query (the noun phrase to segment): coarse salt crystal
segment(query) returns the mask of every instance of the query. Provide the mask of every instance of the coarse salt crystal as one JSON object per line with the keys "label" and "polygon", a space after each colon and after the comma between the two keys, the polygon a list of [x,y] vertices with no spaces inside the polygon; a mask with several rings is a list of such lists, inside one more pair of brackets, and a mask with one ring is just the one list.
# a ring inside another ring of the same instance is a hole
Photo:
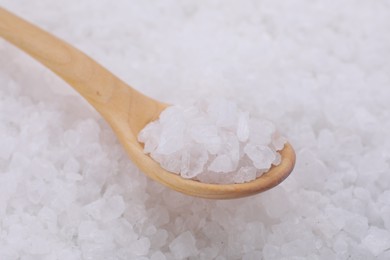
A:
{"label": "coarse salt crystal", "polygon": [[253,180],[269,169],[273,165],[278,165],[281,161],[281,156],[277,151],[282,149],[287,140],[275,131],[275,127],[272,123],[266,120],[251,117],[249,113],[241,111],[234,102],[221,98],[198,101],[195,105],[186,108],[178,106],[169,107],[161,113],[159,120],[150,123],[139,133],[138,140],[144,143],[144,152],[149,153],[153,159],[160,163],[163,168],[171,172],[179,174],[184,178],[191,178],[214,183],[241,183]]}

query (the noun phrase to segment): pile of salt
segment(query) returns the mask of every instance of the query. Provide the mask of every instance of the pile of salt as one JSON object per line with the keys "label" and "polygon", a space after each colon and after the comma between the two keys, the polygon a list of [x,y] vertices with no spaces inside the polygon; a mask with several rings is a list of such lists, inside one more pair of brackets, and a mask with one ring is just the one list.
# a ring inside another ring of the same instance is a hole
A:
{"label": "pile of salt", "polygon": [[171,172],[179,174],[184,178],[196,179],[203,182],[224,184],[229,183],[240,183],[252,181],[270,169],[272,165],[278,165],[282,159],[278,151],[284,147],[285,139],[277,133],[273,124],[267,120],[251,117],[249,113],[242,111],[234,102],[221,98],[214,99],[202,100],[189,107],[171,106],[162,112],[159,119],[147,125],[139,134],[138,140],[144,144],[144,150],[165,169]]}

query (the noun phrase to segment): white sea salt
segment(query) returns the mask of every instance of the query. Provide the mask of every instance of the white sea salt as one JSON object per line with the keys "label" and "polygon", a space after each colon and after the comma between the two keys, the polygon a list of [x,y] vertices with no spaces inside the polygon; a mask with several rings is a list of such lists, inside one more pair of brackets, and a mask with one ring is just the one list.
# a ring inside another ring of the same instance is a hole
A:
{"label": "white sea salt", "polygon": [[193,236],[190,232],[186,231],[177,237],[170,243],[169,248],[173,255],[174,255],[175,259],[184,259],[191,256],[195,256],[196,255],[198,250],[197,249],[195,244],[195,240]]}
{"label": "white sea salt", "polygon": [[88,213],[94,218],[98,220],[100,220],[104,222],[108,222],[118,218],[122,215],[125,209],[125,205],[122,197],[120,196],[112,196],[114,197],[100,199],[90,204],[85,207]]}
{"label": "white sea salt", "polygon": [[368,232],[367,236],[363,239],[362,244],[371,252],[376,256],[380,254],[385,251],[390,250],[390,231],[382,229],[375,227],[371,227]]}
{"label": "white sea salt", "polygon": [[138,256],[146,255],[149,251],[150,247],[150,242],[149,238],[145,237],[143,237],[135,241],[130,245],[129,244],[129,249],[130,249],[132,253]]}
{"label": "white sea salt", "polygon": [[185,178],[191,178],[213,183],[240,183],[252,181],[268,170],[273,165],[277,165],[282,161],[278,151],[282,149],[286,140],[276,132],[274,125],[266,120],[256,118],[238,108],[236,104],[230,100],[222,98],[200,100],[194,105],[187,108],[178,106],[172,106],[163,111],[158,120],[147,125],[139,134],[138,140],[144,143],[144,152],[150,154],[152,158],[159,162],[162,167],[169,171],[179,174]]}
{"label": "white sea salt", "polygon": [[[148,179],[129,159],[108,124],[69,86],[29,57],[0,39],[0,260],[81,260],[143,260],[176,259],[169,246],[184,232],[189,232],[194,239],[184,239],[177,250],[197,247],[187,259],[239,260],[244,259],[367,259],[390,260],[387,238],[390,227],[390,140],[389,136],[390,122],[390,7],[387,1],[336,0],[322,1],[299,0],[291,1],[224,1],[168,1],[116,0],[114,6],[111,0],[68,0],[65,4],[60,1],[1,0],[1,6],[41,26],[80,48],[141,92],[167,103],[178,104],[203,96],[231,96],[244,106],[240,111],[256,110],[259,117],[268,117],[277,122],[277,128],[286,133],[297,154],[297,165],[292,174],[280,186],[261,194],[237,200],[223,201],[205,200],[182,195]],[[210,128],[207,120],[197,117],[192,120],[200,128],[191,132],[206,149],[211,163],[220,149],[227,149],[215,126]],[[236,116],[237,131],[230,131],[241,142],[263,138],[250,135],[251,123],[247,129],[239,112]],[[89,206],[104,200],[116,206],[94,205],[109,212],[106,218],[92,212]],[[285,140],[278,141],[275,135],[271,148],[282,149]],[[184,109],[183,113],[190,118],[199,113],[197,109]],[[180,170],[181,160],[166,162]],[[219,181],[235,181],[222,172]],[[151,145],[150,152],[158,147],[156,142]],[[236,154],[225,152],[230,158]]]}

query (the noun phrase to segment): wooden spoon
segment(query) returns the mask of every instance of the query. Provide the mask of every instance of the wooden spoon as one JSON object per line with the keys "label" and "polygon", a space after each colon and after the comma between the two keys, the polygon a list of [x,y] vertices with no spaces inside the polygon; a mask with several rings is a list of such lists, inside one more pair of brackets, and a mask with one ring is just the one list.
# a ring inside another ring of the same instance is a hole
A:
{"label": "wooden spoon", "polygon": [[265,174],[250,183],[224,185],[203,183],[193,180],[185,179],[176,174],[171,173],[161,168],[159,164],[143,152],[143,146],[137,140],[137,136],[146,124],[158,118],[160,114],[168,105],[145,96],[128,85],[83,53],[70,45],[0,7],[0,36],[27,53],[51,70],[68,83],[86,99],[105,119],[110,125],[133,161],[146,175],[172,189],[189,195],[212,199],[226,199],[237,198],[251,195],[265,191],[281,183],[291,172],[295,163],[295,153],[290,144],[286,144],[281,152],[282,158],[280,165],[273,167]]}

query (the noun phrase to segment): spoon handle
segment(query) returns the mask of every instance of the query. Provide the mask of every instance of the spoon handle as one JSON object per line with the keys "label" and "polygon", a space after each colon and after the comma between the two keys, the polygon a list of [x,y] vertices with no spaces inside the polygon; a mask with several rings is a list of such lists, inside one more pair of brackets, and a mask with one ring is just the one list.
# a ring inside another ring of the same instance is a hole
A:
{"label": "spoon handle", "polygon": [[[135,107],[141,108],[149,105],[156,107],[157,102],[147,97],[130,87],[114,75],[85,54],[65,42],[45,31],[22,19],[0,7],[0,36],[27,53],[47,67],[64,80],[83,96],[112,126],[118,125],[118,120],[128,119],[128,110]],[[135,128],[142,128],[141,124]],[[146,118],[144,121],[151,120]]]}

